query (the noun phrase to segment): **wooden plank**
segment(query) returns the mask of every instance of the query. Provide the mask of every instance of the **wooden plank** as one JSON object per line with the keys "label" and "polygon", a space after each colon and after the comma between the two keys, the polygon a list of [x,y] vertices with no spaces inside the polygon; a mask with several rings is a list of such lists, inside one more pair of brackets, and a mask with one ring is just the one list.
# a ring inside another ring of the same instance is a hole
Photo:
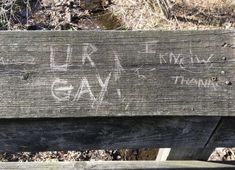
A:
{"label": "wooden plank", "polygon": [[134,117],[109,117],[107,118],[84,118],[70,119],[66,118],[60,119],[18,119],[0,120],[0,152],[38,151],[71,150],[100,149],[121,149],[150,148],[173,147],[178,147],[199,148],[203,147],[208,140],[208,136],[213,132],[219,118],[213,117]]}
{"label": "wooden plank", "polygon": [[204,146],[202,148],[198,148],[192,147],[194,148],[189,148],[186,146],[182,148],[183,147],[171,148],[171,149],[167,156],[167,159],[165,160],[198,160],[207,161],[214,150],[216,146],[217,147],[221,145],[223,145],[223,143],[222,143],[219,145],[208,146],[209,141],[210,142],[214,135],[217,131],[221,124],[221,122],[223,118],[221,117],[218,121],[214,128],[214,130],[209,134],[208,135],[208,139]]}
{"label": "wooden plank", "polygon": [[83,31],[75,32],[71,31],[19,32],[0,32],[0,118],[39,118],[106,116],[149,116],[153,115],[182,116],[205,115],[218,116],[235,116],[234,91],[235,73],[234,36],[235,30],[214,30],[210,31],[90,31]]}
{"label": "wooden plank", "polygon": [[167,160],[196,160],[207,161],[214,150],[216,148],[194,148],[183,147],[179,148],[171,148],[171,150],[167,158]]}
{"label": "wooden plank", "polygon": [[214,147],[219,146],[223,147],[234,146],[235,142],[234,143],[235,137],[235,126],[234,128],[235,121],[234,119],[230,119],[226,117],[224,117],[220,122],[220,123],[214,132],[211,136],[211,137],[206,146],[207,147]]}
{"label": "wooden plank", "polygon": [[198,169],[209,170],[219,169],[221,170],[234,169],[235,167],[234,165],[230,165],[219,163],[210,162],[194,161],[165,161],[161,162],[153,161],[102,161],[94,161],[92,162],[46,162],[42,163],[32,162],[23,162],[25,163],[20,162],[0,163],[0,170],[26,170],[30,169],[39,170],[65,170],[63,169],[70,170],[104,170],[109,169],[118,170],[124,169],[128,170],[137,169],[141,169],[145,170],[148,169],[155,170],[153,169],[164,170],[194,170]]}

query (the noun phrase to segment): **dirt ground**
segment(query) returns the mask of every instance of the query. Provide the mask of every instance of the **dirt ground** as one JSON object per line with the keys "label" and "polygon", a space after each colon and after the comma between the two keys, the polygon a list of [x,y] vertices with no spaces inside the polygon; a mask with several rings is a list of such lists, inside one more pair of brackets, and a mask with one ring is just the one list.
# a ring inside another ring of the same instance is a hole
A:
{"label": "dirt ground", "polygon": [[[169,7],[170,11],[170,19],[165,17],[155,0],[113,0],[109,1],[103,0],[99,0],[100,4],[95,3],[88,6],[77,0],[3,0],[0,3],[0,30],[101,30],[105,29],[112,30],[151,30],[155,29],[172,30],[192,29],[196,30],[201,29],[228,29],[235,28],[235,0],[209,0],[205,1],[199,0],[180,0],[172,1]],[[0,153],[0,161],[64,161],[97,160],[156,160],[157,149],[123,149],[121,150],[103,150],[69,151],[56,151],[31,153],[27,152],[15,153]],[[209,160],[235,160],[235,148],[217,148],[212,154]]]}
{"label": "dirt ground", "polygon": [[[3,162],[31,162],[38,161],[36,162],[53,161],[97,161],[101,160],[106,161],[111,160],[115,161],[136,160],[156,160],[157,152],[158,154],[158,149],[156,148],[154,149],[131,149],[109,150],[97,150],[75,151],[58,151],[36,152],[30,152],[8,153],[1,153],[0,156],[0,161]],[[214,152],[211,155],[208,160],[211,161],[234,161],[235,159],[235,148],[216,148]]]}
{"label": "dirt ground", "polygon": [[0,29],[17,30],[82,30],[87,29],[91,30],[98,29],[126,29],[137,30],[162,29],[166,30],[185,29],[214,29],[218,28],[223,29],[235,28],[235,0],[209,0],[205,1],[199,0],[172,0],[173,3],[169,5],[169,20],[165,17],[155,0],[92,0],[93,4],[88,5],[83,2],[86,0],[39,0],[3,0],[0,4]]}

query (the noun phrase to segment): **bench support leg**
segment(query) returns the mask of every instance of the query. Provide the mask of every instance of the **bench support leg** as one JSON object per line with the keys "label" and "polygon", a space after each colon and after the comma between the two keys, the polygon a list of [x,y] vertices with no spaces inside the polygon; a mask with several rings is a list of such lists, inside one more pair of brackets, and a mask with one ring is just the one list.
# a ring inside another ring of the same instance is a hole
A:
{"label": "bench support leg", "polygon": [[211,155],[215,148],[176,148],[172,148],[169,153],[167,157],[167,160],[198,160],[207,161],[210,156]]}

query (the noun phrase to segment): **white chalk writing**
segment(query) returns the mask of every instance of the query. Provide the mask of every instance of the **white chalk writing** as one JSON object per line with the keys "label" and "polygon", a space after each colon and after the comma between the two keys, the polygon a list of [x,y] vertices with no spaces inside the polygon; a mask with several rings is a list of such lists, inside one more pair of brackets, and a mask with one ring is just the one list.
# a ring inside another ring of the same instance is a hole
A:
{"label": "white chalk writing", "polygon": [[208,58],[207,59],[201,58],[199,58],[196,54],[195,56],[191,56],[188,58],[185,57],[181,58],[180,62],[180,66],[183,70],[194,73],[199,73],[203,71],[200,70],[196,70],[198,71],[193,70],[194,66],[195,68],[197,64],[204,64],[206,69],[210,70],[209,69],[213,66],[213,64],[211,60],[214,56],[214,54],[210,54]]}
{"label": "white chalk writing", "polygon": [[211,88],[211,87],[215,89],[213,90],[217,90],[217,87],[219,87],[218,82],[216,82],[210,79],[206,79],[194,78],[186,78],[183,76],[173,76],[170,78],[174,79],[174,84],[188,85],[188,86],[192,85],[196,85],[199,88],[203,87],[204,88]]}
{"label": "white chalk writing", "polygon": [[167,64],[165,63],[174,64],[181,64],[182,57],[181,54],[175,54],[173,52],[162,54],[160,52],[159,57],[160,64]]}
{"label": "white chalk writing", "polygon": [[119,57],[116,51],[113,51],[114,55],[115,66],[114,71],[114,75],[115,81],[118,81],[120,79],[122,71],[124,71],[124,70],[120,62]]}
{"label": "white chalk writing", "polygon": [[175,54],[172,52],[168,52],[170,53],[159,54],[159,60],[160,64],[170,64],[179,65],[181,69],[185,70],[186,71],[194,73],[198,73],[203,72],[199,69],[196,69],[197,66],[199,66],[199,64],[204,64],[205,68],[208,70],[213,66],[212,61],[213,56],[214,58],[214,54],[210,54],[209,57],[205,58],[199,57],[196,55],[190,54],[190,56],[183,56],[183,54]]}
{"label": "white chalk writing", "polygon": [[[104,97],[107,91],[109,82],[111,77],[111,73],[110,72],[108,76],[103,82],[99,74],[96,76],[98,81],[99,85],[101,88],[100,92],[97,98],[95,96],[92,91],[92,87],[90,86],[89,82],[86,77],[82,77],[81,80],[80,85],[76,92],[72,101],[77,102],[75,101],[79,101],[81,98],[86,99],[83,97],[87,96],[89,97],[88,100],[91,101],[91,105],[92,109],[95,105],[96,109],[98,109],[102,103],[104,99]],[[51,93],[54,98],[58,101],[60,102],[65,101],[69,101],[71,98],[71,94],[74,87],[71,83],[70,85],[67,80],[56,78],[54,82],[52,83],[51,88]]]}
{"label": "white chalk writing", "polygon": [[[51,90],[52,95],[56,100],[61,101],[69,101],[71,92],[72,92],[73,88],[74,87],[70,84],[68,84],[67,80],[63,80],[58,78],[52,83]],[[55,87],[58,86],[57,88]]]}
{"label": "white chalk writing", "polygon": [[25,55],[27,56],[22,57],[24,56],[20,56],[13,58],[10,59],[10,58],[5,59],[4,57],[0,57],[0,64],[3,65],[9,65],[13,64],[18,65],[26,64],[33,65],[37,64],[35,62],[35,58]]}
{"label": "white chalk writing", "polygon": [[156,40],[154,41],[148,41],[144,43],[144,46],[143,51],[138,51],[139,54],[147,54],[151,55],[151,54],[156,56],[159,55],[159,60],[160,64],[176,64],[180,66],[180,68],[186,71],[194,73],[200,73],[204,71],[204,70],[197,69],[199,65],[200,67],[202,66],[201,64],[205,65],[203,67],[203,68],[208,70],[209,69],[213,66],[212,59],[214,56],[214,54],[210,54],[209,57],[203,56],[198,56],[194,54],[193,55],[191,44],[191,42],[190,41],[189,54],[183,53],[176,53],[171,51],[167,53],[161,53],[157,54],[157,46],[159,42]]}
{"label": "white chalk writing", "polygon": [[55,47],[53,46],[50,47],[50,67],[52,70],[59,71],[67,71],[68,66],[71,61],[72,53],[72,48],[70,44],[68,44],[67,47],[67,54],[65,64],[59,65],[55,64]]}
{"label": "white chalk writing", "polygon": [[121,90],[119,89],[117,89],[117,93],[119,98],[121,98]]}
{"label": "white chalk writing", "polygon": [[142,64],[140,67],[135,70],[136,75],[137,73],[138,78],[142,79],[146,79],[146,76],[141,74],[140,75],[140,70],[143,66]]}
{"label": "white chalk writing", "polygon": [[96,99],[91,90],[91,88],[88,81],[86,77],[83,77],[81,83],[81,84],[78,90],[77,91],[76,96],[75,94],[74,101],[75,101],[79,100],[84,94],[88,94],[90,96],[90,100],[93,101],[97,100]]}
{"label": "white chalk writing", "polygon": [[156,44],[159,42],[157,41],[148,41],[144,43],[145,48],[144,51],[138,51],[138,53],[151,54],[155,54],[156,52]]}
{"label": "white chalk writing", "polygon": [[83,48],[82,63],[84,66],[86,59],[89,61],[92,67],[95,67],[95,63],[94,62],[91,58],[91,55],[98,50],[97,49],[94,45],[93,45],[89,43],[85,43],[83,44]]}
{"label": "white chalk writing", "polygon": [[96,104],[96,109],[98,109],[100,105],[101,105],[106,92],[107,92],[108,84],[111,76],[111,72],[107,78],[106,77],[104,84],[100,77],[100,75],[97,75],[97,77],[100,87],[101,85],[101,90],[99,95],[98,100]]}
{"label": "white chalk writing", "polygon": [[[103,104],[101,103],[108,103],[103,101],[106,93],[108,89],[108,86],[112,73],[110,72],[107,77],[103,80],[98,72],[98,70],[95,65],[95,62],[92,60],[91,55],[97,51],[98,49],[93,45],[89,43],[83,43],[82,48],[82,63],[80,64],[85,65],[87,61],[93,67],[96,74],[96,81],[92,80],[93,83],[97,81],[101,89],[99,93],[100,94],[94,94],[92,90],[93,90],[86,76],[81,77],[80,85],[76,91],[73,91],[75,87],[66,80],[58,78],[52,83],[51,88],[51,93],[54,98],[58,101],[60,102],[65,101],[70,101],[77,102],[82,99],[91,101],[91,108],[95,107],[97,111],[97,109]],[[65,62],[61,62],[57,63],[55,62],[56,54],[55,55],[56,50],[55,47],[59,48],[55,45],[50,46],[50,68],[55,71],[67,71],[68,69],[69,64],[71,64],[72,53],[73,49],[69,43],[67,46],[67,53],[66,57]],[[114,60],[115,64],[114,77],[116,82],[120,79],[121,73],[121,72],[125,70],[123,69],[119,60],[117,52],[114,51]],[[72,93],[71,95],[72,91],[74,93],[74,97],[71,99]],[[121,94],[120,90],[119,89],[118,93],[119,97]]]}

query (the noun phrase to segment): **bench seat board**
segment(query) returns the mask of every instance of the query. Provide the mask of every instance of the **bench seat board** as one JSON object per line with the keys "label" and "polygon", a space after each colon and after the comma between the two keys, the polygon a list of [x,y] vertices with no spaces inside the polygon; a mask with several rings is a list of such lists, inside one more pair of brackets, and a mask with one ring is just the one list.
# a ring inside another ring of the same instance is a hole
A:
{"label": "bench seat board", "polygon": [[230,117],[224,117],[226,118],[222,118],[218,124],[218,125],[214,131],[213,136],[212,134],[210,140],[206,146],[207,147],[216,147],[221,146],[219,147],[234,146],[235,144],[235,119]]}
{"label": "bench seat board", "polygon": [[31,163],[33,162],[24,163],[20,162],[20,163],[13,162],[7,163],[0,163],[0,170],[26,170],[30,169],[39,170],[65,170],[63,169],[70,170],[112,170],[110,169],[117,170],[124,170],[122,169],[131,170],[137,170],[135,169],[144,170],[155,170],[153,169],[162,170],[195,170],[199,169],[208,170],[213,170],[217,169],[222,170],[227,170],[234,169],[235,167],[234,165],[225,164],[212,162],[194,161],[165,161],[161,162],[153,161],[112,161],[114,162],[108,161],[95,161],[91,162],[50,162],[40,162],[36,163],[38,162]]}
{"label": "bench seat board", "polygon": [[[216,117],[133,117],[118,117],[110,118],[80,118],[74,119],[70,118],[56,119],[35,119],[31,120],[27,119],[18,119],[0,120],[0,152],[43,151],[79,150],[94,149],[103,149],[154,148],[195,148],[203,149],[203,148],[211,146],[208,143],[217,125],[220,118]],[[231,139],[232,141],[226,146],[233,146],[235,139]]]}
{"label": "bench seat board", "polygon": [[210,31],[80,31],[76,32],[68,31],[0,32],[0,118],[44,118],[77,117],[124,116],[209,116],[235,116],[235,92],[234,88],[235,78],[235,65],[234,30],[214,30]]}

